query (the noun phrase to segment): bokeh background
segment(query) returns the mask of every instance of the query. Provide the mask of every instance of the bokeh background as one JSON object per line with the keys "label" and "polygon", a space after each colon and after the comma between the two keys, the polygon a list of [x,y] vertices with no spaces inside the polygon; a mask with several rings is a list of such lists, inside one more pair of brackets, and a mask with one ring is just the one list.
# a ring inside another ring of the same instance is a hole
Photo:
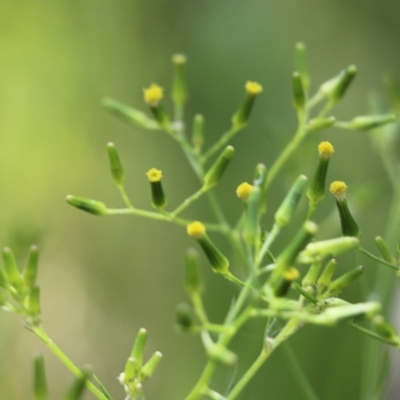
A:
{"label": "bokeh background", "polygon": [[[249,79],[263,83],[264,93],[258,98],[250,126],[233,141],[238,153],[216,191],[231,222],[235,221],[242,208],[233,194],[237,184],[252,177],[255,164],[262,161],[269,166],[294,132],[296,122],[291,103],[291,74],[294,68],[293,51],[296,41],[304,41],[308,47],[313,89],[347,65],[356,64],[360,73],[345,100],[333,113],[342,120],[368,112],[368,97],[372,91],[382,93],[382,74],[388,71],[400,78],[399,26],[400,8],[397,0],[298,0],[286,1],[236,0],[168,1],[156,0],[76,1],[21,0],[0,2],[0,244],[12,246],[21,264],[32,241],[39,244],[41,251],[40,280],[44,326],[52,337],[79,366],[89,362],[117,400],[125,396],[116,379],[122,369],[138,328],[145,327],[149,330],[148,355],[159,349],[165,357],[146,389],[148,399],[181,400],[195,382],[206,360],[198,337],[179,334],[174,328],[175,304],[187,300],[183,288],[183,253],[192,243],[181,227],[134,217],[97,218],[68,206],[64,198],[68,193],[98,199],[113,207],[123,206],[110,177],[105,146],[109,140],[117,145],[126,170],[128,191],[135,206],[150,209],[150,193],[144,173],[151,167],[163,169],[169,204],[173,207],[199,187],[179,148],[164,134],[131,127],[109,115],[101,106],[101,97],[108,95],[141,109],[143,88],[154,81],[169,89],[171,85],[171,55],[179,51],[187,54],[190,100],[187,123],[196,111],[206,115],[206,142],[211,145],[229,125],[230,117],[242,99],[244,82]],[[368,134],[332,129],[312,136],[292,158],[273,187],[266,224],[270,224],[274,209],[298,173],[311,174],[315,163],[315,147],[320,140],[330,140],[336,148],[329,179],[345,180],[351,188],[351,197],[366,247],[372,248],[374,236],[385,232],[392,190]],[[372,399],[366,393],[368,383],[363,375],[365,339],[344,325],[329,329],[305,327],[290,342],[320,399],[335,400]],[[32,353],[39,349],[45,357],[52,399],[60,399],[73,377],[12,315],[0,313],[0,399],[5,400],[31,399]],[[286,353],[279,348],[243,394],[242,399],[305,399],[293,375]],[[222,320],[236,289],[210,272],[204,262],[206,285],[205,302],[214,321]],[[253,323],[243,330],[233,347],[242,355],[238,373],[255,358],[261,345],[262,324]],[[213,219],[206,202],[200,202],[184,213],[187,218]],[[367,266],[366,282],[374,280],[376,266],[361,258],[344,258],[342,270],[361,262]],[[233,375],[231,370],[223,368],[213,382],[222,392]],[[338,221],[333,217],[321,230],[321,237],[339,233]],[[333,213],[334,201],[328,196],[317,216],[318,221]],[[345,296],[354,301],[365,300],[360,289]],[[389,385],[384,398],[396,398],[394,386]],[[293,225],[300,223],[305,214],[305,201]],[[221,248],[229,252],[227,244],[218,238]]]}

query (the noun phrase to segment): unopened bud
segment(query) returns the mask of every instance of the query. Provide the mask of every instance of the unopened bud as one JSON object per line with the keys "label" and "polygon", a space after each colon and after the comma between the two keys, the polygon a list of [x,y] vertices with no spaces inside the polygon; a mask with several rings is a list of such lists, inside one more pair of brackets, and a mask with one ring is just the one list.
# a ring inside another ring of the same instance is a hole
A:
{"label": "unopened bud", "polygon": [[389,114],[385,115],[359,116],[352,119],[349,123],[349,128],[355,130],[360,131],[364,131],[373,129],[388,124],[392,123],[396,121],[396,116],[393,114]]}
{"label": "unopened bud", "polygon": [[157,351],[152,356],[149,360],[142,368],[140,374],[140,378],[141,382],[146,380],[152,376],[154,372],[162,358],[162,356],[161,352]]}
{"label": "unopened bud", "polygon": [[219,181],[221,177],[229,163],[235,151],[232,146],[227,146],[222,152],[218,158],[205,175],[204,180],[204,184],[208,189],[214,187]]}
{"label": "unopened bud", "polygon": [[34,245],[30,248],[28,259],[24,270],[23,277],[23,279],[28,288],[32,287],[35,284],[37,275],[38,268],[39,254],[38,247]]}
{"label": "unopened bud", "polygon": [[117,186],[122,186],[124,182],[125,178],[124,172],[120,160],[117,150],[114,144],[112,143],[108,143],[107,148],[108,155],[109,159],[110,170],[114,181]]}
{"label": "unopened bud", "polygon": [[66,201],[71,205],[82,210],[94,215],[106,215],[108,211],[106,205],[102,202],[81,197],[71,196],[73,195],[69,195],[66,197]]}
{"label": "unopened bud", "polygon": [[357,72],[356,66],[350,66],[344,70],[340,72],[340,74],[326,82],[320,87],[320,92],[330,99],[333,104],[341,100],[345,93],[348,87],[354,78]]}
{"label": "unopened bud", "polygon": [[48,400],[48,392],[44,362],[43,356],[40,354],[35,354],[33,361],[34,365],[34,400]]}
{"label": "unopened bud", "polygon": [[196,293],[198,294],[202,292],[203,287],[199,269],[198,253],[195,249],[191,248],[192,249],[188,249],[185,255],[185,286],[186,290],[189,295]]}
{"label": "unopened bud", "polygon": [[199,152],[201,149],[204,143],[204,118],[202,115],[198,114],[194,117],[193,123],[192,138],[192,143],[195,149]]}
{"label": "unopened bud", "polygon": [[24,287],[22,278],[18,269],[14,254],[10,248],[5,247],[2,253],[5,266],[5,271],[8,278],[8,282],[18,291],[22,291]]}
{"label": "unopened bud", "polygon": [[247,210],[245,222],[243,232],[243,237],[246,241],[253,244],[258,236],[259,228],[259,214],[261,195],[261,191],[259,187],[253,187],[247,202]]}
{"label": "unopened bud", "polygon": [[331,259],[326,265],[322,273],[317,281],[317,285],[320,293],[323,291],[330,285],[332,277],[337,267],[337,262],[335,259]]}
{"label": "unopened bud", "polygon": [[302,287],[305,288],[314,288],[317,279],[320,271],[321,266],[321,262],[314,262],[310,267],[306,275],[305,276],[302,281]]}
{"label": "unopened bud", "polygon": [[82,398],[83,393],[85,389],[87,380],[89,379],[91,374],[91,370],[89,368],[85,367],[80,370],[80,376],[76,378],[75,379],[72,385],[63,399],[64,400],[78,400]]}
{"label": "unopened bud", "polygon": [[305,92],[307,92],[310,85],[310,81],[306,54],[306,47],[302,42],[301,44],[300,42],[296,44],[295,53],[295,63],[297,71],[299,71],[303,87]]}
{"label": "unopened bud", "polygon": [[172,59],[174,66],[174,79],[172,93],[172,99],[175,105],[182,106],[186,103],[188,96],[187,82],[186,75],[186,67],[187,59],[185,55],[181,54],[175,54]]}
{"label": "unopened bud", "polygon": [[348,286],[352,283],[364,273],[364,267],[360,266],[359,266],[338,278],[331,283],[328,288],[328,293],[331,295],[337,295],[344,291]]}
{"label": "unopened bud", "polygon": [[180,303],[182,304],[178,304],[176,311],[176,321],[178,325],[183,331],[187,331],[188,330],[193,326],[193,322],[192,315],[190,307],[186,304],[184,303]]}
{"label": "unopened bud", "polygon": [[305,105],[306,99],[303,85],[300,73],[295,71],[292,75],[292,81],[293,99],[293,103],[294,107],[298,110],[303,110]]}
{"label": "unopened bud", "polygon": [[309,131],[316,131],[324,129],[334,125],[335,121],[336,121],[334,117],[329,117],[325,118],[316,118],[309,121],[308,126],[307,126]]}

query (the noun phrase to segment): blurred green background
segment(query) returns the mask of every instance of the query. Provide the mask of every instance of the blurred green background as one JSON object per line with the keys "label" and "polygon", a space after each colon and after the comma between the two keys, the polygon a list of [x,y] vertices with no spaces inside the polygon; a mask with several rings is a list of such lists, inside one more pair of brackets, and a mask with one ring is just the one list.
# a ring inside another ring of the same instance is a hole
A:
{"label": "blurred green background", "polygon": [[[106,94],[141,109],[142,88],[155,81],[167,89],[171,88],[171,55],[179,51],[187,54],[190,95],[188,117],[199,111],[206,116],[206,142],[211,145],[229,125],[230,117],[242,99],[244,82],[249,79],[263,83],[264,93],[258,98],[250,126],[233,141],[238,153],[216,191],[230,220],[234,222],[242,209],[233,192],[239,183],[251,179],[256,162],[270,165],[294,131],[296,122],[291,103],[291,78],[294,44],[301,39],[308,47],[313,89],[347,65],[356,64],[360,72],[345,100],[333,113],[343,120],[368,111],[367,98],[371,91],[382,91],[381,75],[388,70],[399,76],[400,7],[397,0],[272,0],[86,1],[17,0],[0,2],[0,130],[1,244],[12,246],[23,263],[29,245],[35,241],[41,248],[40,280],[44,326],[52,337],[79,366],[89,362],[117,400],[125,396],[117,380],[138,329],[145,326],[149,332],[148,355],[159,349],[165,357],[146,389],[148,399],[181,400],[195,382],[206,360],[198,337],[181,335],[174,330],[175,304],[187,300],[183,288],[183,252],[192,243],[181,227],[134,217],[97,218],[67,206],[64,196],[74,194],[104,201],[108,206],[123,206],[109,174],[105,145],[110,140],[117,145],[126,170],[128,191],[135,206],[150,209],[150,192],[144,173],[152,166],[163,170],[169,203],[173,207],[199,187],[179,148],[165,134],[128,127],[102,110],[100,100]],[[273,188],[266,225],[270,224],[272,212],[298,173],[312,174],[317,142],[329,139],[337,149],[331,164],[330,179],[345,180],[351,190],[366,247],[372,248],[374,235],[383,234],[392,190],[367,134],[331,129],[310,138],[286,166]],[[364,338],[343,325],[331,329],[304,327],[291,342],[306,373],[322,400],[360,399]],[[38,349],[45,355],[52,399],[60,399],[73,377],[13,316],[0,313],[0,398],[6,400],[31,399],[31,354]],[[279,348],[243,394],[242,399],[303,399],[292,373],[285,353]],[[204,300],[215,322],[223,318],[236,289],[210,272],[204,262],[207,287]],[[238,373],[254,359],[261,345],[262,324],[253,323],[243,330],[234,346],[242,358]],[[205,201],[184,212],[187,218],[213,219]],[[222,390],[230,381],[233,371],[222,369],[213,383]],[[328,196],[316,219],[322,218],[333,211],[334,201]],[[327,227],[329,234],[339,234],[337,222]],[[345,258],[343,268],[350,268],[354,262],[369,262]],[[362,295],[353,291],[347,298],[361,301]],[[305,203],[294,224],[302,221]],[[217,242],[228,252],[225,241]]]}

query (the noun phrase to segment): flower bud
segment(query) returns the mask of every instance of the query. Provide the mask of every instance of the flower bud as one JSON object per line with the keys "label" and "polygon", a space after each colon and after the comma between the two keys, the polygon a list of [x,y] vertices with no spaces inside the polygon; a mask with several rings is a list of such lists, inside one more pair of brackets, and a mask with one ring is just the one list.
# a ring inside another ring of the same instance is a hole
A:
{"label": "flower bud", "polygon": [[274,290],[274,295],[277,297],[284,297],[287,293],[293,281],[294,281],[300,276],[299,272],[296,268],[292,267],[291,267],[284,272],[280,280],[279,279],[273,288]]}
{"label": "flower bud", "polygon": [[143,328],[141,328],[138,332],[131,353],[131,358],[135,359],[138,365],[138,368],[141,368],[143,361],[143,355],[145,347],[147,340],[147,330]]}
{"label": "flower bud", "polygon": [[258,236],[259,230],[259,213],[261,196],[261,192],[259,187],[253,187],[248,199],[247,206],[247,210],[245,222],[243,232],[243,237],[246,241],[253,244]]}
{"label": "flower bud", "polygon": [[109,159],[110,170],[115,184],[118,186],[122,186],[125,180],[125,177],[121,162],[116,148],[114,144],[110,142],[107,146],[107,150]]}
{"label": "flower bud", "polygon": [[320,293],[321,292],[323,291],[330,285],[332,277],[337,267],[337,262],[335,259],[331,259],[326,265],[321,275],[317,281],[317,285]]}
{"label": "flower bud", "polygon": [[73,195],[68,195],[66,198],[67,202],[71,205],[82,210],[95,215],[106,215],[108,211],[106,205],[102,202],[81,197],[71,196]]}
{"label": "flower bud", "polygon": [[267,177],[268,171],[265,165],[261,163],[258,163],[255,170],[254,182],[253,182],[255,187],[256,186],[260,187],[261,194],[260,203],[260,207],[259,211],[260,217],[266,211],[267,207],[266,195],[267,191]]}
{"label": "flower bud", "polygon": [[331,154],[335,151],[333,147],[330,142],[322,142],[318,145],[319,159],[318,164],[314,174],[313,178],[309,187],[307,191],[307,196],[311,204],[315,206],[324,198],[325,194],[325,186],[326,176],[329,164]]}
{"label": "flower bud", "polygon": [[294,72],[292,75],[292,80],[293,100],[293,104],[295,108],[299,111],[304,109],[305,104],[306,100],[305,94],[302,81],[301,76],[299,72]]}
{"label": "flower bud", "polygon": [[81,399],[85,389],[86,385],[86,381],[90,378],[91,372],[90,368],[85,367],[80,370],[80,376],[76,378],[75,379],[72,385],[63,399],[64,400],[77,400]]}
{"label": "flower bud", "polygon": [[204,134],[203,136],[204,128],[204,117],[200,114],[196,114],[193,121],[192,139],[192,143],[194,147],[199,153],[204,143]]}
{"label": "flower bud", "polygon": [[195,221],[187,226],[187,231],[188,235],[196,239],[203,250],[206,256],[209,261],[214,272],[224,275],[228,273],[229,264],[228,260],[212,242],[207,235],[204,225],[200,221]]}
{"label": "flower bud", "polygon": [[40,290],[39,286],[35,284],[31,289],[30,291],[28,305],[28,309],[31,316],[36,317],[40,315]]}
{"label": "flower bud", "polygon": [[162,185],[162,171],[155,168],[151,168],[146,174],[149,181],[151,185],[152,199],[152,204],[154,208],[158,209],[162,209],[166,206],[167,202]]}
{"label": "flower bud", "polygon": [[275,222],[277,226],[281,228],[289,224],[295,209],[301,197],[303,191],[305,187],[307,181],[307,177],[303,175],[300,175],[290,189],[279,208],[275,214]]}
{"label": "flower bud", "polygon": [[204,184],[208,190],[213,187],[218,183],[220,179],[231,159],[233,155],[235,150],[232,146],[227,146],[222,152],[218,158],[205,175],[204,180]]}
{"label": "flower bud", "polygon": [[180,303],[182,304],[178,304],[176,311],[176,321],[179,327],[184,331],[188,331],[193,325],[192,315],[190,307],[186,304],[184,303]]}
{"label": "flower bud", "polygon": [[378,236],[376,237],[375,238],[375,242],[384,260],[389,263],[393,265],[396,265],[396,259],[391,252],[387,244],[382,237]]}
{"label": "flower bud", "polygon": [[41,354],[35,354],[33,359],[34,365],[34,400],[49,400],[48,393],[47,384],[45,371],[44,364],[44,360]]}
{"label": "flower bud", "polygon": [[199,270],[199,265],[198,254],[196,250],[191,248],[186,251],[185,260],[185,286],[186,290],[189,295],[194,294],[201,294],[203,287],[202,282]]}
{"label": "flower bud", "polygon": [[7,273],[5,269],[0,264],[0,287],[5,288],[7,288],[9,284],[8,279]]}
{"label": "flower bud", "polygon": [[162,356],[161,352],[157,351],[152,356],[149,360],[143,367],[141,370],[140,375],[140,381],[144,381],[150,378],[153,374],[155,370],[162,358]]}
{"label": "flower bud", "polygon": [[39,254],[38,247],[34,245],[30,248],[28,259],[24,270],[23,277],[23,279],[28,288],[30,288],[35,284],[37,275],[38,267]]}
{"label": "flower bud", "polygon": [[140,366],[137,361],[137,360],[132,357],[129,357],[125,365],[125,367],[123,375],[123,381],[122,383],[128,386],[133,382],[138,375],[140,370]]}
{"label": "flower bud", "polygon": [[342,232],[343,236],[353,236],[358,237],[361,233],[359,228],[357,224],[353,218],[347,204],[346,197],[347,186],[344,182],[340,181],[334,181],[330,186],[330,191],[335,196],[341,222]]}
{"label": "flower bud", "polygon": [[325,118],[317,118],[310,120],[307,127],[309,131],[316,131],[324,129],[328,127],[333,126],[336,121],[337,120],[333,117],[329,117]]}
{"label": "flower bud", "polygon": [[243,102],[241,106],[232,117],[232,123],[234,127],[240,128],[247,124],[254,102],[256,97],[261,93],[263,89],[261,85],[256,82],[252,82],[248,81],[245,86],[246,94]]}
{"label": "flower bud", "polygon": [[305,276],[302,281],[302,287],[307,289],[310,288],[314,288],[317,279],[321,268],[321,263],[319,262],[314,262],[310,267],[306,275]]}
{"label": "flower bud", "polygon": [[348,127],[353,130],[362,131],[370,130],[384,125],[392,123],[396,121],[396,116],[393,114],[389,114],[385,115],[379,115],[359,116],[352,119],[349,123]]}
{"label": "flower bud", "polygon": [[372,323],[378,334],[379,334],[385,338],[389,339],[393,339],[397,337],[397,332],[394,326],[393,326],[385,320],[385,318],[381,315],[377,315],[372,319]]}
{"label": "flower bud", "polygon": [[162,128],[169,129],[169,117],[161,106],[160,102],[163,97],[163,88],[153,83],[149,88],[143,89],[145,102],[150,106],[150,109],[155,119]]}
{"label": "flower bud", "polygon": [[328,97],[330,101],[334,104],[341,100],[345,93],[348,87],[356,75],[357,71],[356,67],[352,65],[340,72],[340,74],[321,85],[320,89],[319,89],[321,93]]}
{"label": "flower bud", "polygon": [[175,54],[172,59],[174,66],[174,79],[172,93],[172,99],[175,105],[182,106],[186,103],[188,96],[187,84],[186,73],[186,67],[187,59],[185,55],[181,54]]}
{"label": "flower bud", "polygon": [[298,42],[296,45],[295,58],[295,62],[296,68],[300,75],[302,84],[303,87],[305,92],[307,92],[310,85],[310,81],[307,62],[306,53],[306,46],[302,43]]}
{"label": "flower bud", "polygon": [[2,253],[5,266],[5,271],[8,278],[8,282],[18,291],[22,291],[24,287],[22,278],[19,272],[16,262],[14,254],[10,248],[5,247]]}
{"label": "flower bud", "polygon": [[344,291],[351,283],[361,276],[364,272],[364,267],[360,266],[359,266],[338,278],[331,283],[328,288],[328,293],[331,295],[337,295]]}

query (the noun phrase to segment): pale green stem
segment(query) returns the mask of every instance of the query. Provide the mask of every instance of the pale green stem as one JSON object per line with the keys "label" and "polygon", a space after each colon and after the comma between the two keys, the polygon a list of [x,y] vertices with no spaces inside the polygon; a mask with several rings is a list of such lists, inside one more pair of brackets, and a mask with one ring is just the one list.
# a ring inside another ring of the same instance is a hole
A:
{"label": "pale green stem", "polygon": [[379,262],[381,264],[389,267],[395,270],[395,271],[399,271],[400,269],[400,267],[389,263],[386,261],[372,254],[363,248],[362,247],[358,247],[357,250],[361,252],[363,254],[375,261]]}
{"label": "pale green stem", "polygon": [[278,225],[274,224],[272,230],[268,235],[259,252],[259,253],[256,258],[255,269],[257,270],[265,255],[271,245],[279,233],[280,229]]}
{"label": "pale green stem", "polygon": [[124,185],[117,185],[117,187],[125,204],[128,208],[134,208],[126,192]]}
{"label": "pale green stem", "polygon": [[324,95],[320,92],[319,91],[308,101],[306,106],[308,110],[310,110],[314,107],[321,101],[324,99]]}
{"label": "pale green stem", "polygon": [[[75,365],[62,351],[49,337],[45,331],[40,327],[34,327],[30,329],[36,334],[36,335],[53,353],[77,378],[81,378],[81,372],[79,368],[75,366]],[[87,389],[91,391],[96,398],[102,400],[108,400],[106,396],[90,381],[88,379],[86,382]]]}
{"label": "pale green stem", "polygon": [[308,214],[307,215],[307,220],[311,220],[315,212],[316,211],[317,205],[313,204],[314,203],[309,202]]}
{"label": "pale green stem", "polygon": [[393,346],[399,347],[399,342],[391,339],[385,338],[370,330],[360,326],[353,322],[348,322],[348,325],[352,327],[353,329],[357,330],[367,336],[383,343]]}
{"label": "pale green stem", "polygon": [[174,217],[176,216],[190,205],[204,194],[208,190],[206,186],[202,186],[199,190],[189,197],[179,206],[173,211],[169,214]]}

